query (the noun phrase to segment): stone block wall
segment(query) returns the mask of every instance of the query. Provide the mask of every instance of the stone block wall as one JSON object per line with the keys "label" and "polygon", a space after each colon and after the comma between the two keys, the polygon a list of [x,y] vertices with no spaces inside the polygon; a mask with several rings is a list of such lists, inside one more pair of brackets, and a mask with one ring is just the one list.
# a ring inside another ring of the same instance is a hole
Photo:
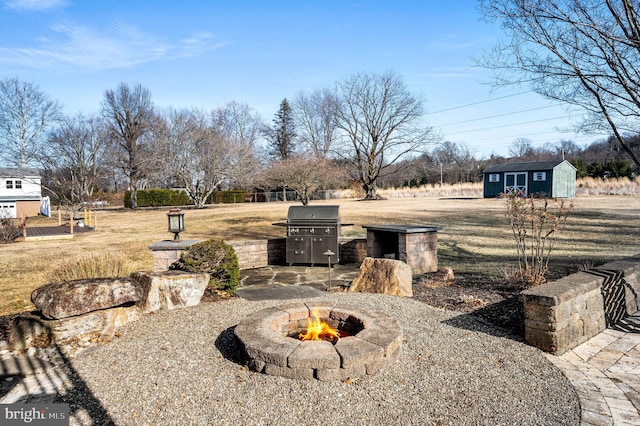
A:
{"label": "stone block wall", "polygon": [[342,237],[339,242],[340,244],[340,263],[346,264],[349,263],[354,263],[361,264],[367,256],[367,238],[352,238]]}
{"label": "stone block wall", "polygon": [[431,232],[427,233],[410,233],[401,235],[398,241],[398,260],[405,262],[410,266],[414,274],[421,274],[431,272],[436,272],[438,269],[437,246],[437,232]]}
{"label": "stone block wall", "polygon": [[[576,273],[552,282],[529,289],[522,293],[525,313],[525,340],[529,344],[556,355],[560,355],[593,337],[609,326],[613,325],[614,313],[622,311],[622,315],[630,315],[640,310],[640,299],[638,295],[640,288],[640,256],[602,265],[589,271]],[[613,298],[606,297],[609,290],[605,289],[605,285],[624,296]],[[619,277],[615,281],[610,277]]]}
{"label": "stone block wall", "polygon": [[274,238],[268,240],[267,247],[268,265],[280,265],[285,264],[286,258],[286,238]]}
{"label": "stone block wall", "polygon": [[252,269],[262,267],[268,265],[268,240],[263,239],[261,240],[237,240],[227,241],[225,242],[233,247],[238,258],[240,269]]}
{"label": "stone block wall", "polygon": [[[248,240],[232,240],[226,242],[233,247],[238,257],[240,270],[258,268],[270,265],[284,265],[286,261],[286,238],[274,238],[272,239]],[[167,240],[152,244],[148,247],[152,250],[153,260],[153,272],[159,272],[166,271],[172,263],[179,259],[181,253],[200,240],[187,240],[175,243]],[[341,263],[361,263],[367,255],[366,238],[340,238],[341,250]]]}

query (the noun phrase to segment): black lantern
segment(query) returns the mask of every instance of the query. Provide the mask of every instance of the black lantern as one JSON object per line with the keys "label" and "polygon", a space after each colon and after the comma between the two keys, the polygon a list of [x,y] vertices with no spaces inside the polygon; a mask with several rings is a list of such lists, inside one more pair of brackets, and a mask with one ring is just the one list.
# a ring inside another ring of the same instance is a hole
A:
{"label": "black lantern", "polygon": [[168,232],[174,233],[174,237],[173,242],[179,242],[181,241],[179,233],[185,230],[184,225],[184,213],[178,208],[173,208],[167,213],[168,221]]}

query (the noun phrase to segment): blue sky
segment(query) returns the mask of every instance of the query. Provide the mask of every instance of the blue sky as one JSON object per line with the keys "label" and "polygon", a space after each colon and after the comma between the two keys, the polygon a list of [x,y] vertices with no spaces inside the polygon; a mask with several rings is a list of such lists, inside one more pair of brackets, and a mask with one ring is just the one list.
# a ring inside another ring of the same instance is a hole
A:
{"label": "blue sky", "polygon": [[249,104],[269,123],[283,98],[293,98],[298,92],[333,86],[336,81],[355,73],[393,71],[402,76],[410,90],[425,97],[426,121],[450,141],[464,143],[479,157],[486,157],[493,153],[505,155],[514,139],[524,137],[532,140],[534,147],[567,138],[583,146],[604,135],[577,135],[559,130],[569,129],[580,116],[546,100],[524,88],[511,88],[492,92],[488,84],[488,71],[475,67],[471,58],[492,47],[500,35],[499,28],[481,21],[475,0],[440,1],[314,0],[285,1],[229,0],[136,1],[70,0],[0,0],[0,78],[14,77],[35,83],[50,96],[62,103],[67,114],[98,112],[105,90],[116,88],[119,83],[140,84],[149,89],[157,106],[216,108],[232,101]]}

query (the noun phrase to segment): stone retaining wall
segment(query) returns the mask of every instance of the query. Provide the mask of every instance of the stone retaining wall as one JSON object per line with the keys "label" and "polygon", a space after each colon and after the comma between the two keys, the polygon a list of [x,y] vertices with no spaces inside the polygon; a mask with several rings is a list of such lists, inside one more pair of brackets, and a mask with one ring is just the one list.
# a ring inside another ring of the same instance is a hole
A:
{"label": "stone retaining wall", "polygon": [[[239,262],[240,270],[258,268],[270,265],[284,265],[286,261],[286,238],[274,238],[270,239],[240,240],[225,241],[234,248]],[[200,240],[186,240],[176,243],[167,240],[154,243],[149,246],[153,253],[154,272],[166,271],[172,263],[179,259],[181,253]],[[341,252],[341,263],[361,263],[367,255],[366,238],[340,238]]]}
{"label": "stone retaining wall", "polygon": [[525,340],[529,344],[556,355],[560,355],[595,336],[606,328],[614,325],[617,320],[640,310],[640,255],[634,257],[609,263],[590,270],[573,274],[556,281],[547,283],[527,290],[522,293],[525,313]]}

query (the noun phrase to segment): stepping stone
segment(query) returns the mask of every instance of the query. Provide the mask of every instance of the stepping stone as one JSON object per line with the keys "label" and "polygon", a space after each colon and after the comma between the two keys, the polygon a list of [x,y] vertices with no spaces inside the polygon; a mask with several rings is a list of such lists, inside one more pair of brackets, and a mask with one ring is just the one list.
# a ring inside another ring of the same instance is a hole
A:
{"label": "stepping stone", "polygon": [[237,289],[235,293],[238,296],[250,301],[275,300],[283,300],[319,297],[327,294],[326,293],[309,286],[268,286],[270,287],[253,288],[249,287]]}

